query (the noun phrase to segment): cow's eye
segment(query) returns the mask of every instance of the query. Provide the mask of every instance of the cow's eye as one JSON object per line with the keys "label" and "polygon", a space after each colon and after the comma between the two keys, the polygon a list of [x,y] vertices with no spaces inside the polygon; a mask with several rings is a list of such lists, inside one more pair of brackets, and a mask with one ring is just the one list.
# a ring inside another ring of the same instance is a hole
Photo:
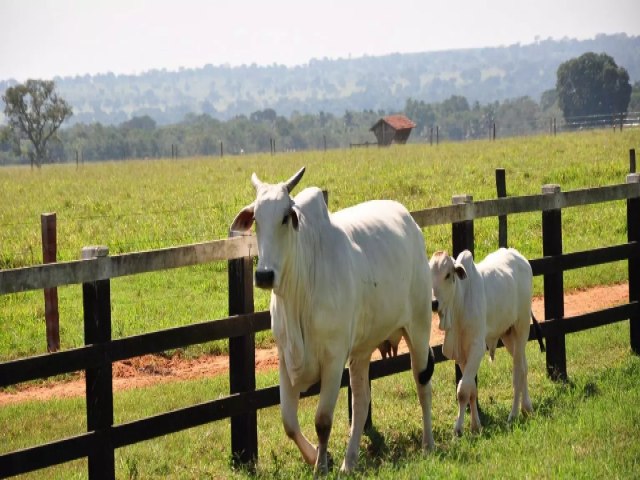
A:
{"label": "cow's eye", "polygon": [[282,225],[286,225],[287,224],[289,219],[289,215],[288,214],[284,216],[282,221]]}

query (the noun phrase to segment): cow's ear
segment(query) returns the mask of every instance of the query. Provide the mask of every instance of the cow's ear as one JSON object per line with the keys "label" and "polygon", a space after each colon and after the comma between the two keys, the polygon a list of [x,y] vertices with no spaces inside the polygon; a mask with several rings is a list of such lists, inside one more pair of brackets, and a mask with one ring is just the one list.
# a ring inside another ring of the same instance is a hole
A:
{"label": "cow's ear", "polygon": [[249,230],[253,224],[254,220],[254,204],[250,204],[242,209],[237,215],[234,220],[230,228],[231,231],[244,232]]}
{"label": "cow's ear", "polygon": [[456,274],[459,279],[465,279],[467,276],[466,271],[463,265],[458,263],[454,264],[454,269]]}
{"label": "cow's ear", "polygon": [[291,208],[290,215],[292,225],[295,231],[298,231],[299,223],[298,214],[295,208]]}

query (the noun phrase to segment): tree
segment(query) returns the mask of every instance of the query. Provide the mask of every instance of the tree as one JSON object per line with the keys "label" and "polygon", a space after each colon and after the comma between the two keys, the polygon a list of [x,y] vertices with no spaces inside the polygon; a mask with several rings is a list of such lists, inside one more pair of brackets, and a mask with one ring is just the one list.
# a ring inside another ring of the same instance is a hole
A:
{"label": "tree", "polygon": [[631,97],[629,107],[629,111],[636,112],[640,111],[640,81],[636,81],[632,89]]}
{"label": "tree", "polygon": [[5,104],[4,113],[8,120],[8,124],[16,138],[25,137],[33,144],[33,152],[30,153],[31,159],[39,168],[46,157],[46,144],[54,135],[64,120],[72,115],[72,109],[66,101],[56,94],[54,81],[36,80],[29,79],[25,84],[20,84],[7,88],[2,98]]}
{"label": "tree", "polygon": [[141,116],[135,116],[129,120],[124,122],[120,125],[122,129],[129,130],[142,130],[151,131],[155,130],[157,125],[155,120],[154,120],[148,115]]}
{"label": "tree", "polygon": [[559,105],[565,118],[588,115],[603,114],[617,114],[626,112],[628,107],[631,93],[631,87],[627,70],[617,66],[613,58],[605,53],[597,54],[589,52],[561,64],[557,71],[557,80],[556,87]]}

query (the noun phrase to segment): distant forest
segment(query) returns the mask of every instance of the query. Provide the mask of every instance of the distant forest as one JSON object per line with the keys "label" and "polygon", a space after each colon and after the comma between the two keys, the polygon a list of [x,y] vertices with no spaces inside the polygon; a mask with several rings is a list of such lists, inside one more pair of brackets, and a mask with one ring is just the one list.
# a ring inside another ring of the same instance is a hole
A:
{"label": "distant forest", "polygon": [[[324,113],[343,116],[346,111],[383,110],[389,112],[402,111],[408,98],[427,103],[441,102],[455,95],[465,97],[470,104],[485,104],[528,96],[538,103],[543,92],[555,87],[557,69],[560,63],[589,51],[610,54],[618,64],[628,70],[632,84],[640,79],[640,36],[601,35],[589,40],[541,40],[533,44],[409,54],[397,54],[349,59],[313,59],[308,64],[296,67],[247,65],[236,67],[207,65],[201,68],[175,71],[154,70],[138,75],[116,75],[112,73],[54,78],[59,94],[73,106],[74,115],[65,125],[99,122],[104,125],[117,125],[133,118],[148,115],[160,126],[182,122],[188,114],[206,114],[215,119],[224,120],[270,108],[283,116]],[[0,81],[0,93],[17,82],[11,80]]]}
{"label": "distant forest", "polygon": [[[488,137],[495,122],[498,137],[547,132],[552,118],[562,119],[555,96],[556,71],[560,63],[589,51],[607,54],[628,71],[634,89],[629,111],[640,111],[640,37],[619,35],[599,35],[592,40],[548,39],[527,45],[330,60],[312,60],[306,65],[295,67],[253,65],[237,67],[207,65],[200,69],[154,70],[136,76],[107,74],[54,78],[58,93],[72,105],[74,113],[49,147],[50,160],[55,161],[94,160],[168,157],[177,152],[177,156],[210,155],[249,153],[270,151],[275,140],[276,151],[348,147],[350,143],[374,142],[375,138],[369,129],[382,115],[403,112],[418,124],[410,138],[411,142],[430,142],[432,128],[437,127],[440,140],[458,140]],[[8,140],[0,138],[0,164],[26,162],[25,156],[17,159]],[[0,93],[16,83],[12,80],[0,81]]]}

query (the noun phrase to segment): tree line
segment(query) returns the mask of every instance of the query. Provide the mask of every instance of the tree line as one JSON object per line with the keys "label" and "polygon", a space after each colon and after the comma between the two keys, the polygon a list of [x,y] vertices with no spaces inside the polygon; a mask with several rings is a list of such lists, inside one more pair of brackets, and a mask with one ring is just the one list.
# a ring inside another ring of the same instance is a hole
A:
{"label": "tree line", "polygon": [[[220,121],[207,114],[187,114],[182,122],[166,126],[159,125],[149,116],[135,117],[116,126],[98,123],[80,124],[59,131],[56,137],[47,146],[47,161],[58,162],[117,160],[170,157],[213,156],[278,151],[321,150],[327,148],[348,148],[351,144],[376,143],[375,137],[369,129],[383,116],[393,113],[382,110],[346,111],[343,116],[322,112],[314,115],[295,113],[287,118],[269,108],[247,115],[240,115],[228,121]],[[556,114],[553,105],[545,111],[538,103],[527,97],[482,105],[477,102],[472,105],[463,96],[453,96],[442,102],[429,104],[409,98],[403,112],[417,124],[408,142],[424,143],[433,139],[433,129],[437,127],[439,141],[455,141],[488,137],[495,122],[500,136],[507,136],[537,133],[547,128],[549,115]],[[18,142],[6,133],[0,141],[0,164],[29,162],[29,144],[25,138]]]}
{"label": "tree line", "polygon": [[[55,93],[53,82],[30,80],[25,84],[8,88],[3,96],[9,126],[0,129],[0,164],[83,161],[122,160],[137,158],[177,157],[344,148],[354,143],[376,142],[370,128],[384,115],[399,112],[379,110],[346,111],[342,116],[322,111],[316,114],[294,112],[286,118],[271,107],[223,121],[204,113],[187,113],[181,122],[171,125],[161,125],[149,115],[136,116],[117,125],[105,125],[101,123],[77,124],[65,129],[56,130],[73,113],[68,104]],[[477,101],[470,103],[465,96],[452,95],[444,101],[431,103],[408,97],[401,112],[417,123],[409,142],[432,142],[435,128],[438,141],[455,141],[492,137],[496,131],[499,137],[549,132],[551,118],[567,118],[579,114],[619,114],[631,110],[640,110],[640,81],[632,89],[627,71],[617,66],[609,55],[588,53],[562,64],[558,69],[556,88],[544,92],[538,102],[527,96],[514,99],[481,104]]]}

